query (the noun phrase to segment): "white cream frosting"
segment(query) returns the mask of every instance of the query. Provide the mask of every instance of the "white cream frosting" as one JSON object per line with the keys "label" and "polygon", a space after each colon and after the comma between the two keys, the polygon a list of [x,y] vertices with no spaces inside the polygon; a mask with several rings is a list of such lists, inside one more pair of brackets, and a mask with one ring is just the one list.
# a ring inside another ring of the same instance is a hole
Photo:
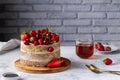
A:
{"label": "white cream frosting", "polygon": [[[50,54],[52,52],[48,52],[46,49],[44,52],[32,52],[25,50],[21,48],[21,50],[20,48],[21,52],[26,53],[21,55],[20,54],[20,59],[26,60],[34,62],[38,62],[46,64],[54,58],[56,57],[57,58],[61,57],[59,56],[61,55],[57,55],[59,54],[53,56],[51,55],[47,57],[38,57],[40,58],[32,57],[31,53],[32,54]],[[60,47],[54,47],[54,52],[53,50],[52,55],[54,53],[58,53],[56,52],[60,51]],[[25,45],[22,41],[21,44],[21,45]],[[55,45],[57,44],[59,43],[55,43]],[[41,46],[45,46],[47,45],[43,45]],[[46,47],[52,46],[50,45]],[[34,44],[29,44],[32,45]]]}
{"label": "white cream frosting", "polygon": [[[36,54],[48,54],[52,52],[50,52],[46,51],[46,50],[43,52],[30,52],[21,48],[20,49],[21,51],[25,53],[29,53]],[[54,47],[54,51],[51,53],[53,53],[59,51],[60,49],[60,47]],[[26,45],[22,42],[21,40],[21,45]],[[45,46],[47,45],[43,45],[41,46]],[[32,45],[34,44],[29,44]],[[58,44],[57,42],[56,44]],[[51,46],[50,44],[49,46]]]}
{"label": "white cream frosting", "polygon": [[[23,55],[20,55],[20,59],[31,61],[36,62],[42,62],[42,63],[51,61],[53,58],[53,56],[52,55],[46,58],[39,57],[41,58],[37,59],[39,58],[33,58],[30,53],[27,53]],[[61,56],[57,55],[55,56],[54,54],[54,57],[59,58]]]}
{"label": "white cream frosting", "polygon": [[[43,52],[32,52],[32,54],[48,54],[52,52],[45,51]],[[56,48],[58,49],[55,49],[52,53],[56,52],[60,50],[60,48]],[[21,51],[27,53],[31,53],[31,52],[23,50],[22,48]]]}

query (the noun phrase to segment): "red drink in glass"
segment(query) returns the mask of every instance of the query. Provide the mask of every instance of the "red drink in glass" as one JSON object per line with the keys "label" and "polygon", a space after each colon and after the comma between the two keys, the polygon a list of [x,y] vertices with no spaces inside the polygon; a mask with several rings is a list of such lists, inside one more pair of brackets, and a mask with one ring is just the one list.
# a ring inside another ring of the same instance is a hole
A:
{"label": "red drink in glass", "polygon": [[81,43],[77,43],[76,46],[76,53],[79,57],[84,58],[88,58],[92,56],[94,52],[94,43],[92,42],[87,43],[89,42],[79,42]]}

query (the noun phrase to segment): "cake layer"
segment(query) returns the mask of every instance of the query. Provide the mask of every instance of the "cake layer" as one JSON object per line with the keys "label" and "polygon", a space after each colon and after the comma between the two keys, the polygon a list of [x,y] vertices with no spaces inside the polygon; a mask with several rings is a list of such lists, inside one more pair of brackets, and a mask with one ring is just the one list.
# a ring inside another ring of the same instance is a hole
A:
{"label": "cake layer", "polygon": [[[29,52],[22,49],[21,50],[22,53],[26,53],[30,54],[28,53],[33,54],[50,54],[51,52],[46,51],[42,52]],[[55,53],[56,51],[60,50],[60,48],[56,48],[52,53]]]}
{"label": "cake layer", "polygon": [[43,63],[35,62],[26,60],[20,59],[20,62],[22,65],[35,67],[44,67],[46,65]]}
{"label": "cake layer", "polygon": [[38,46],[30,45],[25,45],[22,41],[21,43],[21,51],[24,52],[39,52],[43,53],[41,52],[45,53],[48,52],[49,54],[48,49],[49,47],[53,47],[55,51],[56,50],[60,48],[60,43],[59,42],[48,45],[36,45]]}
{"label": "cake layer", "polygon": [[[59,58],[60,57],[60,49],[55,52],[52,52],[47,54],[35,54],[32,52],[32,53],[26,53],[26,52],[22,52],[20,53],[20,63],[24,65],[27,65],[27,66],[40,66],[40,67],[43,67],[48,64],[48,62],[50,62],[51,60],[55,58]],[[32,62],[32,63],[29,62]],[[33,64],[32,64],[33,63]]]}

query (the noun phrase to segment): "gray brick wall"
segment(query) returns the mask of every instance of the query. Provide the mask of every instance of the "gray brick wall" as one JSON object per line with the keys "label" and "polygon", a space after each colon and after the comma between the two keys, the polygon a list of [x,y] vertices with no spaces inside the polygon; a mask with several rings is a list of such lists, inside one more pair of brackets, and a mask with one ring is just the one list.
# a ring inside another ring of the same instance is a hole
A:
{"label": "gray brick wall", "polygon": [[17,38],[19,39],[20,34],[22,30],[26,30],[28,31],[34,29],[38,29],[45,28],[49,26],[56,32],[60,35],[61,45],[75,45],[75,40],[78,38],[90,38],[91,35],[93,35],[94,40],[97,41],[107,42],[111,44],[120,44],[120,0],[0,0],[0,38],[1,36],[0,40],[5,41],[10,39],[11,38]]}

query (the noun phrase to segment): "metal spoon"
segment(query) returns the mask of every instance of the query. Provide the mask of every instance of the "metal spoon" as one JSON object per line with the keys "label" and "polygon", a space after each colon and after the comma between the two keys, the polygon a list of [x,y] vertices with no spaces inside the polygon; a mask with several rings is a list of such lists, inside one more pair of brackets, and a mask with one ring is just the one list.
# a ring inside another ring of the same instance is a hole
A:
{"label": "metal spoon", "polygon": [[114,71],[101,69],[92,64],[88,65],[85,66],[90,70],[95,73],[101,73],[106,72],[114,74],[120,75],[120,71]]}

